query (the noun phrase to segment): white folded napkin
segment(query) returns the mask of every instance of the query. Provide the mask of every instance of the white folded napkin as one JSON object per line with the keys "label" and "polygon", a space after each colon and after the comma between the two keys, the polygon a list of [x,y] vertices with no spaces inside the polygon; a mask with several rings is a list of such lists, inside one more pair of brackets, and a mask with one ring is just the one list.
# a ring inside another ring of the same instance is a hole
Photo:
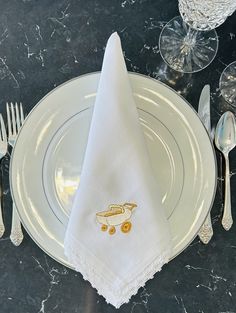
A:
{"label": "white folded napkin", "polygon": [[89,281],[106,300],[117,308],[128,301],[132,295],[136,294],[139,288],[168,262],[171,254],[171,237],[167,220],[165,216],[151,166],[143,133],[140,124],[137,110],[134,100],[123,56],[119,36],[113,32],[107,43],[99,85],[96,98],[79,188],[76,194],[65,237],[65,253],[69,260],[82,275],[84,279]]}

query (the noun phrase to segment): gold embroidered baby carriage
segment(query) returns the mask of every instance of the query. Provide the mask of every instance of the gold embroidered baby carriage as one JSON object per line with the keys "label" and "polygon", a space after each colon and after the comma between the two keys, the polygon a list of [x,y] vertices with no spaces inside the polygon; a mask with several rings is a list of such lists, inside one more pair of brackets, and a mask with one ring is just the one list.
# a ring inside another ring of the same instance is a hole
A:
{"label": "gold embroidered baby carriage", "polygon": [[113,235],[116,231],[115,225],[116,226],[121,225],[121,231],[124,233],[128,233],[131,229],[132,225],[130,221],[129,220],[132,214],[133,209],[138,206],[136,204],[132,203],[125,203],[122,205],[112,204],[110,205],[108,210],[100,212],[96,214],[97,221],[101,224],[102,224],[101,229],[102,231],[106,231],[109,226],[109,234]]}

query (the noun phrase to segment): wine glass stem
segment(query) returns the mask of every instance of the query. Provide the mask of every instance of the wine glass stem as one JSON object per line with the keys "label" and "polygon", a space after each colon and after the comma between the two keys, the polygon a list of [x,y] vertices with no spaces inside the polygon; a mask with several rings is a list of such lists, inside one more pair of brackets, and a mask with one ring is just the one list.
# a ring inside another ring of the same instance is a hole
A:
{"label": "wine glass stem", "polygon": [[191,49],[195,46],[196,42],[197,32],[199,32],[189,27],[186,35],[184,39],[183,50],[186,50],[184,51],[187,55],[189,53]]}

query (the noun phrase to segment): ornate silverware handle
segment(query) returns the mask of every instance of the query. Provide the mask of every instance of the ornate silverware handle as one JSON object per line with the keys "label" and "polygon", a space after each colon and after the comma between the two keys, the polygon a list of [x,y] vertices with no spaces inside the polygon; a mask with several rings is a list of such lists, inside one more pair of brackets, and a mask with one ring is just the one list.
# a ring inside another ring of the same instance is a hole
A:
{"label": "ornate silverware handle", "polygon": [[0,200],[0,239],[2,237],[5,231],[5,227],[3,222],[2,209],[1,198]]}
{"label": "ornate silverware handle", "polygon": [[225,154],[225,192],[224,207],[224,211],[222,220],[222,224],[224,228],[224,229],[228,231],[231,227],[233,223],[232,215],[231,210],[231,199],[230,180],[229,165],[229,161],[228,154]]}
{"label": "ornate silverware handle", "polygon": [[[0,238],[2,237],[5,231],[5,228],[3,220],[2,209],[2,194],[3,196],[2,187],[2,176],[1,176],[0,183]],[[2,175],[2,171],[0,169],[0,176],[1,174]]]}
{"label": "ornate silverware handle", "polygon": [[198,234],[200,239],[204,244],[208,244],[211,239],[213,235],[213,230],[211,221],[211,217],[210,213],[209,213],[205,221]]}
{"label": "ornate silverware handle", "polygon": [[19,246],[23,240],[24,237],[23,234],[21,226],[20,218],[19,217],[14,203],[13,202],[12,213],[12,222],[10,238],[12,242],[15,246]]}

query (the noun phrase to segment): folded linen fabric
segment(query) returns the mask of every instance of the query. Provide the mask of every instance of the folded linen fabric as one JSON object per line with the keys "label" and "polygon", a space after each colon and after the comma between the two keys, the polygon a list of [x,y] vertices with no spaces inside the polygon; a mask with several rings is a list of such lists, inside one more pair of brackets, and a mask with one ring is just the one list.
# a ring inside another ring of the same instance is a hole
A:
{"label": "folded linen fabric", "polygon": [[99,294],[105,297],[106,301],[118,308],[124,303],[128,302],[131,296],[137,293],[139,288],[168,262],[171,254],[171,234],[150,164],[144,136],[139,120],[138,113],[134,100],[122,52],[120,39],[117,33],[113,33],[109,39],[106,47],[100,79],[96,97],[79,187],[75,197],[65,237],[65,253],[69,260],[82,275],[84,279],[89,281]]}

